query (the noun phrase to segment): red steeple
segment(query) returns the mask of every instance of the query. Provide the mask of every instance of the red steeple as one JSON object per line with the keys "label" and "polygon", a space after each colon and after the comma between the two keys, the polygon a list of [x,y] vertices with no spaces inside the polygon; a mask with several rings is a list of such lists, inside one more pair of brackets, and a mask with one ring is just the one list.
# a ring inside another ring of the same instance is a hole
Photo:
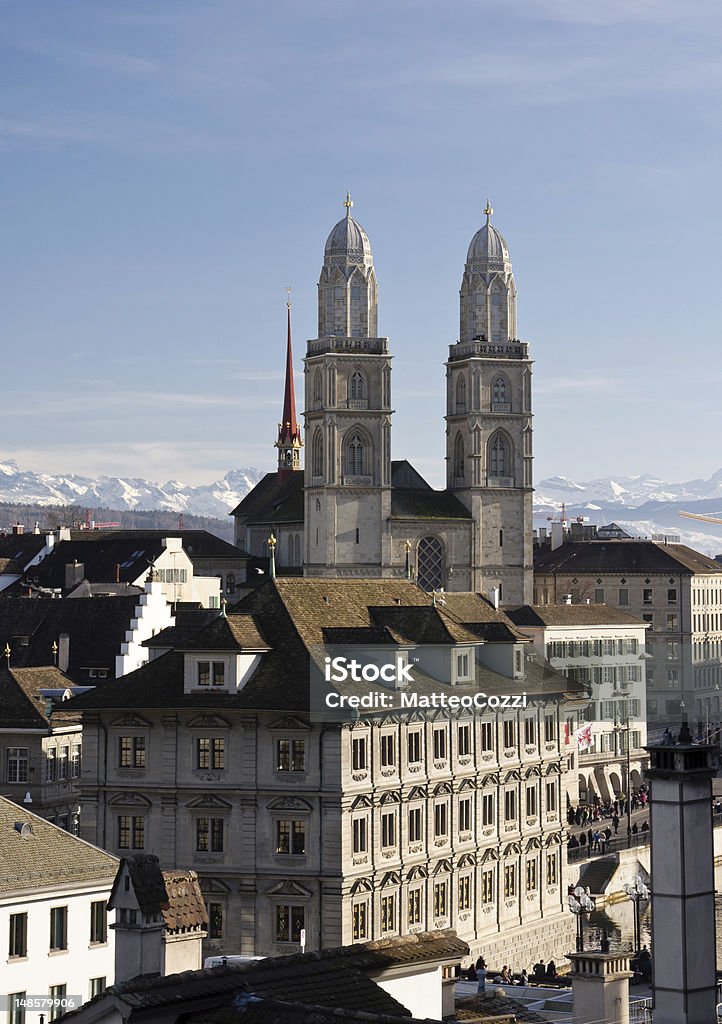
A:
{"label": "red steeple", "polygon": [[287,306],[287,344],[284,398],[282,421],[278,424],[278,438],[275,446],[279,449],[278,468],[279,474],[300,469],[300,449],[303,445],[300,426],[297,419],[293,373],[290,311],[291,305],[289,300]]}

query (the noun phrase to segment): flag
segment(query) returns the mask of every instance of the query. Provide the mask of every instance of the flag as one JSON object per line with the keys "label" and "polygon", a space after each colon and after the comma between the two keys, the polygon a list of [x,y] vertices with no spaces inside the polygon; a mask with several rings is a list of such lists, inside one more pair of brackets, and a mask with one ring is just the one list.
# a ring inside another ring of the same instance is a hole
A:
{"label": "flag", "polygon": [[575,737],[579,750],[582,751],[589,749],[592,745],[592,728],[591,724],[587,724],[580,727],[575,733]]}

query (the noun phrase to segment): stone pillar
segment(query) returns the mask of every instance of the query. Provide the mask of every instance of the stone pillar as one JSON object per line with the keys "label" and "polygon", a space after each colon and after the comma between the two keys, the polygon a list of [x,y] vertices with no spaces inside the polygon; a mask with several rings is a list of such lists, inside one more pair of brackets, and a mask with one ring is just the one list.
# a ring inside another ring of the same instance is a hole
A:
{"label": "stone pillar", "polygon": [[713,833],[712,828],[711,780],[716,771],[711,765],[713,746],[692,744],[688,729],[683,724],[680,741],[646,747],[652,759],[646,776],[652,781],[652,798],[650,804],[652,838],[651,855],[653,988],[655,1024],[705,1024],[716,1019],[716,970]]}
{"label": "stone pillar", "polygon": [[629,955],[620,953],[605,953],[597,951],[570,953],[566,957],[572,962],[573,1024],[629,1024],[629,980],[632,975],[629,969]]}

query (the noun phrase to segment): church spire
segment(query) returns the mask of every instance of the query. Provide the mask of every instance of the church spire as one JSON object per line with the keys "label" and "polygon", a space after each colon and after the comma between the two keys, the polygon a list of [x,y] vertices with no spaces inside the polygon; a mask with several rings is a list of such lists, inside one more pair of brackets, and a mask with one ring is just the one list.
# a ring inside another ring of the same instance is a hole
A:
{"label": "church spire", "polygon": [[278,470],[280,474],[300,469],[300,450],[303,445],[300,426],[297,419],[293,373],[291,331],[291,315],[290,289],[289,287],[287,306],[287,345],[283,411],[282,420],[278,425],[278,438],[275,446],[278,450]]}

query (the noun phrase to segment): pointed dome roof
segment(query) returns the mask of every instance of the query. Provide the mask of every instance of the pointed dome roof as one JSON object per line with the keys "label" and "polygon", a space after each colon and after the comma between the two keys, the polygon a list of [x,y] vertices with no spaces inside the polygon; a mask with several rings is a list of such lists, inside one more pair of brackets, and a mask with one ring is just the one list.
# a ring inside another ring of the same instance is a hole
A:
{"label": "pointed dome roof", "polygon": [[499,231],[489,222],[493,211],[487,199],[487,205],[484,211],[487,218],[486,222],[476,233],[470,243],[467,255],[467,263],[485,263],[494,268],[503,269],[504,265],[510,263],[509,251],[506,241]]}
{"label": "pointed dome roof", "polygon": [[369,266],[372,262],[372,255],[370,242],[368,236],[362,226],[350,216],[350,209],[353,204],[348,193],[345,200],[346,214],[334,227],[328,236],[325,246],[325,256],[327,260],[334,257],[340,258],[345,262],[363,263]]}

